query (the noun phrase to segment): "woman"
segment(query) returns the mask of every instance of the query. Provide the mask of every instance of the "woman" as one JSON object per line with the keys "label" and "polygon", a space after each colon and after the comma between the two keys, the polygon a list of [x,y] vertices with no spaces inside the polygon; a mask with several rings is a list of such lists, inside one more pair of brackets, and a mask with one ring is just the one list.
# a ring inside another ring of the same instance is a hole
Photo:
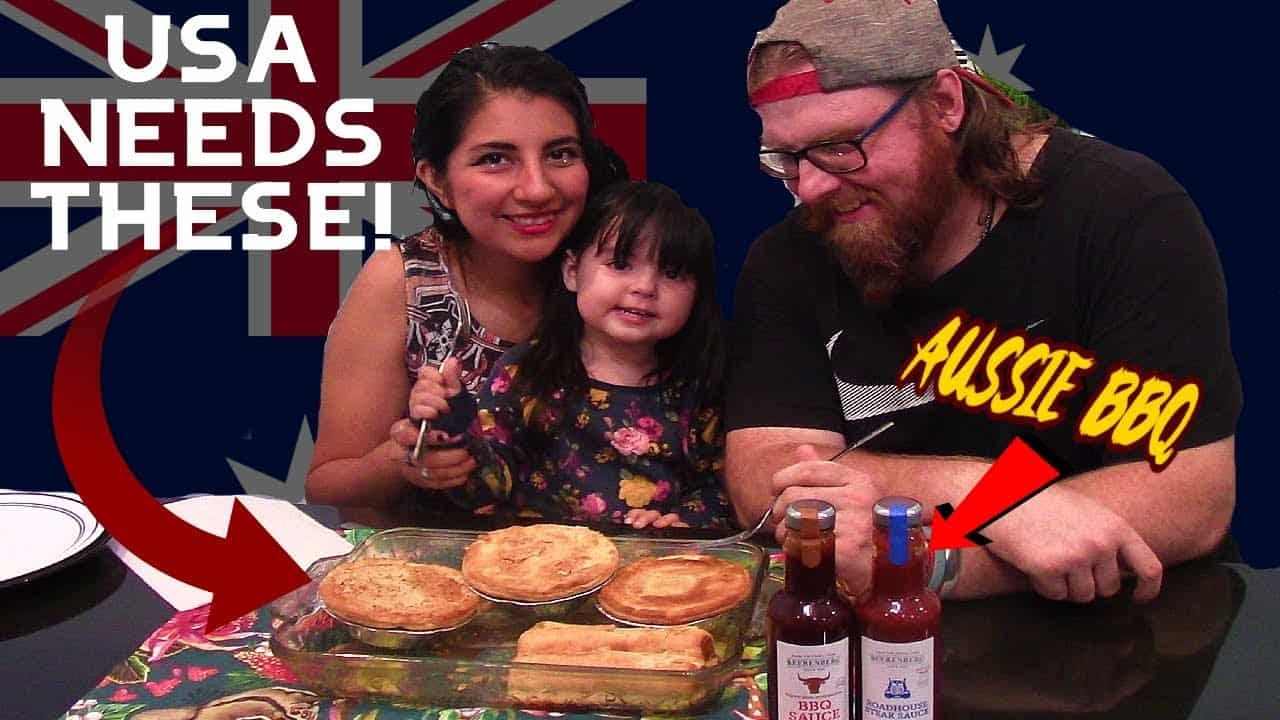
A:
{"label": "woman", "polygon": [[435,221],[431,227],[370,258],[351,288],[327,335],[321,388],[319,433],[306,485],[309,501],[341,505],[396,506],[422,489],[441,490],[461,484],[474,464],[464,449],[432,451],[430,468],[412,462],[418,424],[407,417],[409,391],[421,366],[438,367],[448,355],[460,359],[465,387],[473,394],[501,353],[529,337],[537,322],[551,269],[546,261],[580,217],[589,194],[627,175],[621,161],[592,136],[592,121],[583,85],[566,67],[539,49],[484,44],[459,52],[418,100],[413,141],[416,183],[426,191]]}

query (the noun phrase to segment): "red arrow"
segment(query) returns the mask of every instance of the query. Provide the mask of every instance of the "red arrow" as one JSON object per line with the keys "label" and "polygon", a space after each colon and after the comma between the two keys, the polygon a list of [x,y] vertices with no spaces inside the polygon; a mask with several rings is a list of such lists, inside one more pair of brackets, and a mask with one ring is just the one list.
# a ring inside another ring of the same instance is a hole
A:
{"label": "red arrow", "polygon": [[1050,484],[1059,476],[1059,472],[1020,439],[1015,438],[952,513],[949,505],[937,506],[932,523],[930,550],[975,547],[977,543],[965,536],[974,535],[984,545],[987,541],[976,532],[1032,497]]}
{"label": "red arrow", "polygon": [[91,511],[113,537],[147,563],[177,579],[214,593],[205,631],[215,629],[310,581],[308,577],[239,502],[234,502],[226,540],[187,524],[152,497],[135,477],[114,442],[105,414],[101,390],[101,353],[110,315],[134,268],[121,269],[121,263],[114,263],[86,300],[70,324],[56,362],[52,393],[52,416],[56,442],[72,485]]}

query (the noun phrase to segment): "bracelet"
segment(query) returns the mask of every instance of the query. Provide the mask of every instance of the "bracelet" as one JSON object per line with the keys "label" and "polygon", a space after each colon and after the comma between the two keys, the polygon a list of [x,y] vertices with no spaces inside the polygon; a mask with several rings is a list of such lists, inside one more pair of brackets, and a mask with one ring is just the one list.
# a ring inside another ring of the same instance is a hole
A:
{"label": "bracelet", "polygon": [[947,549],[934,551],[933,568],[927,584],[930,589],[941,594],[945,586],[954,581],[958,575],[960,562],[960,553],[958,549]]}
{"label": "bracelet", "polygon": [[[941,596],[946,588],[953,583],[958,575],[960,566],[960,549],[948,548],[934,551],[932,571],[926,586]],[[931,539],[932,533],[932,525],[926,525],[923,529],[925,539]]]}
{"label": "bracelet", "polygon": [[939,592],[945,579],[946,566],[947,562],[947,550],[935,550],[933,556],[932,571],[926,585],[935,592]]}
{"label": "bracelet", "polygon": [[960,570],[962,554],[960,549],[949,549],[943,552],[946,553],[946,567],[943,582],[939,594],[945,593],[956,580]]}

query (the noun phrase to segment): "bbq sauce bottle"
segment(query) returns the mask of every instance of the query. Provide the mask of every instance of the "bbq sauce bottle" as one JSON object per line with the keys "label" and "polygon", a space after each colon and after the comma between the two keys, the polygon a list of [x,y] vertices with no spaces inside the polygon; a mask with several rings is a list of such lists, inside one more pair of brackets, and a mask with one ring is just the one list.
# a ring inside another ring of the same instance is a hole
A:
{"label": "bbq sauce bottle", "polygon": [[855,622],[853,610],[835,591],[835,508],[828,503],[817,500],[800,500],[788,506],[786,514],[787,533],[783,545],[785,556],[785,585],[770,602],[767,615],[769,707],[774,720],[852,720],[856,706],[855,639]]}
{"label": "bbq sauce bottle", "polygon": [[874,553],[871,591],[859,601],[856,610],[860,639],[860,706],[862,720],[909,718],[917,720],[938,720],[937,668],[940,655],[941,603],[937,594],[926,586],[926,559],[930,556],[922,525],[922,505],[912,498],[886,497],[874,505]]}

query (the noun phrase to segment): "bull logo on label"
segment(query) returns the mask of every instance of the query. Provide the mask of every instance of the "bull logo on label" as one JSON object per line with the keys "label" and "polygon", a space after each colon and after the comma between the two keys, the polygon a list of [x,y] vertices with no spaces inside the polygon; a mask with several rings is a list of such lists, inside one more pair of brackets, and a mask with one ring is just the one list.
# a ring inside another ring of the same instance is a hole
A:
{"label": "bull logo on label", "polygon": [[905,679],[890,679],[883,696],[887,699],[903,699],[910,698],[911,694],[907,686]]}
{"label": "bull logo on label", "polygon": [[797,679],[806,686],[810,694],[818,694],[823,684],[830,679],[830,670],[828,669],[825,675],[819,676],[805,677],[797,672]]}

